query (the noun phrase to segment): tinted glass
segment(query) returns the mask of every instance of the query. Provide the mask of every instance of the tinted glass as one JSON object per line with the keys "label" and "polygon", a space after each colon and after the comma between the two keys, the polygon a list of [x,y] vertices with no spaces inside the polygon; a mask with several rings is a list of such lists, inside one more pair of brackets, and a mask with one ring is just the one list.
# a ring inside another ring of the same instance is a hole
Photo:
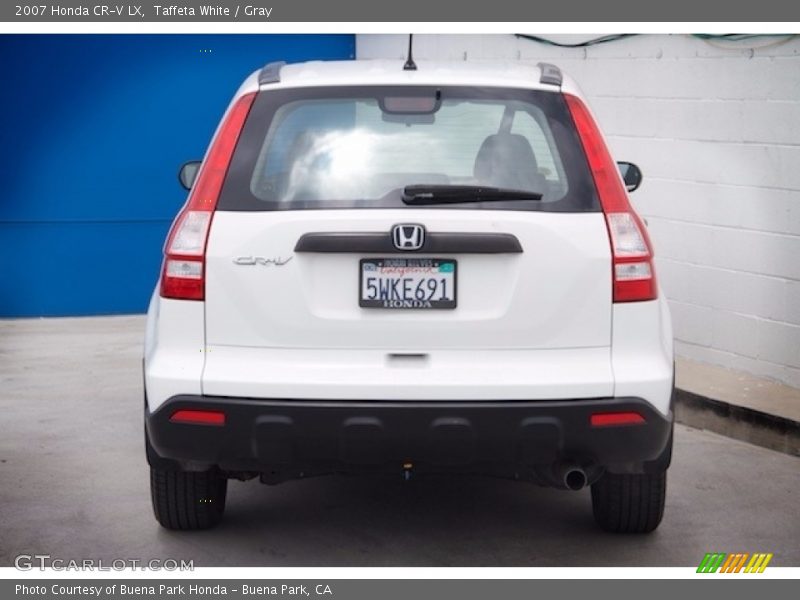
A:
{"label": "tinted glass", "polygon": [[404,186],[429,184],[490,186],[539,193],[541,201],[525,200],[457,204],[450,207],[477,209],[540,210],[567,212],[600,210],[579,140],[561,94],[496,88],[431,87],[339,87],[262,91],[256,99],[235,152],[218,208],[222,210],[268,210],[406,207],[401,198]]}

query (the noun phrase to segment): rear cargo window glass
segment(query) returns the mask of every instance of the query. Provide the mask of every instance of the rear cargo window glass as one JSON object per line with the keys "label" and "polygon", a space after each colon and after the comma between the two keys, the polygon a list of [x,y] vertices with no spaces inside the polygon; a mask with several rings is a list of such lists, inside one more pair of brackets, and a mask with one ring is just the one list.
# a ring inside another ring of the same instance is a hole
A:
{"label": "rear cargo window glass", "polygon": [[548,92],[491,88],[345,87],[262,91],[255,102],[235,152],[219,204],[219,210],[266,210],[406,207],[402,200],[404,187],[416,185],[443,185],[488,186],[539,193],[542,200],[513,200],[447,205],[455,208],[570,211],[594,211],[599,209],[583,153],[561,95]]}

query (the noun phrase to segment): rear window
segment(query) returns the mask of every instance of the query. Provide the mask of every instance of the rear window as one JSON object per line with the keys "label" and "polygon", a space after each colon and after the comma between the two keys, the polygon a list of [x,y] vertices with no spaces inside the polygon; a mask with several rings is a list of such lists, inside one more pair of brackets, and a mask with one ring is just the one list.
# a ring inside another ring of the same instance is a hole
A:
{"label": "rear window", "polygon": [[598,211],[599,205],[583,152],[562,95],[534,90],[460,87],[380,87],[305,88],[259,92],[235,150],[218,206],[220,210],[274,210],[376,208],[403,208],[403,188],[416,185],[475,185],[541,193],[541,200],[511,200],[431,206],[437,208],[528,210],[567,212]]}

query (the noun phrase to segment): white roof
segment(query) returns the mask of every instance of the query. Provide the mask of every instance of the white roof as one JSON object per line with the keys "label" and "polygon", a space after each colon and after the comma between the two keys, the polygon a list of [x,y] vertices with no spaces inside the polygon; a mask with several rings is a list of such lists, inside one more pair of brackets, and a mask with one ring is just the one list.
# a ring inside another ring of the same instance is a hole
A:
{"label": "white roof", "polygon": [[[558,91],[558,86],[539,83],[541,72],[537,64],[518,61],[457,61],[449,62],[416,60],[417,71],[403,71],[404,60],[381,60],[317,61],[285,65],[280,71],[280,82],[268,83],[260,86],[264,89],[323,86],[374,85],[459,85],[489,87],[507,87]],[[560,90],[581,96],[576,84],[565,74]],[[242,86],[252,91],[258,86],[256,71]]]}

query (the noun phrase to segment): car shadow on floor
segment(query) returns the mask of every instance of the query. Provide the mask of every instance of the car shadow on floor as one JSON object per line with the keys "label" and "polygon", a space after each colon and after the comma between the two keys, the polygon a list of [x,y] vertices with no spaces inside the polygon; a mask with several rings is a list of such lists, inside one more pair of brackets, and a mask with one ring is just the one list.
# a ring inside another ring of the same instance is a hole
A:
{"label": "car shadow on floor", "polygon": [[418,477],[406,482],[402,478],[329,476],[269,486],[251,482],[230,482],[227,512],[220,527],[201,536],[217,539],[226,551],[203,560],[222,561],[211,566],[248,566],[265,565],[304,566],[570,566],[619,564],[614,552],[603,554],[607,550],[620,549],[629,561],[634,548],[652,546],[659,534],[621,538],[601,532],[593,521],[589,489],[576,492],[543,488],[532,484],[484,477],[460,476]]}

